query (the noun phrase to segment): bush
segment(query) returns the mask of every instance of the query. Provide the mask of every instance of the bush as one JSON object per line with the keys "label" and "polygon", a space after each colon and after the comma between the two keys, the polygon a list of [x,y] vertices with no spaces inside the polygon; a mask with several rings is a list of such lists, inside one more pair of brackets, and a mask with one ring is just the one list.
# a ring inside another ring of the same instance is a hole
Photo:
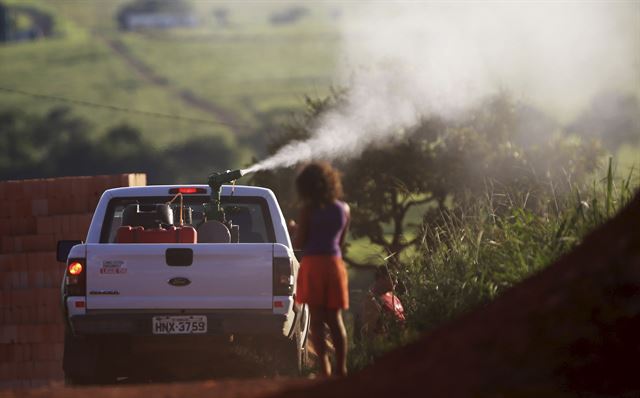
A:
{"label": "bush", "polygon": [[550,264],[579,243],[587,233],[612,216],[630,200],[640,184],[638,176],[631,173],[625,180],[615,181],[611,160],[606,177],[590,186],[575,187],[560,196],[547,195],[546,207],[530,207],[526,202],[527,196],[506,192],[497,193],[488,187],[485,197],[468,202],[450,210],[442,211],[435,223],[426,224],[422,231],[422,242],[414,259],[404,267],[392,269],[399,284],[407,290],[400,295],[407,315],[406,330],[392,329],[390,335],[353,345],[351,364],[356,368],[362,367],[384,352],[407,342],[413,338],[494,299],[507,289]]}

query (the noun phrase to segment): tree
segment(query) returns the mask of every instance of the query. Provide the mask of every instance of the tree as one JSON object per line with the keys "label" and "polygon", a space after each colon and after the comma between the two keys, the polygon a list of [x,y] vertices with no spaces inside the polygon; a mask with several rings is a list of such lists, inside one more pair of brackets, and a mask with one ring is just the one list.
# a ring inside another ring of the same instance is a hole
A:
{"label": "tree", "polygon": [[123,124],[109,128],[100,138],[91,138],[93,127],[83,119],[73,115],[68,107],[55,107],[42,116],[29,114],[18,110],[0,110],[0,169],[0,179],[17,179],[77,175],[87,175],[138,172],[147,173],[149,183],[205,182],[208,173],[235,167],[242,154],[233,141],[219,137],[197,137],[159,149],[134,126]]}
{"label": "tree", "polygon": [[[391,265],[400,266],[403,251],[421,240],[421,222],[428,224],[435,221],[439,212],[486,194],[487,184],[496,183],[526,194],[529,206],[540,205],[536,200],[549,197],[537,193],[562,186],[569,175],[582,178],[595,168],[600,150],[597,143],[586,142],[562,135],[554,134],[556,127],[552,120],[533,107],[515,101],[503,94],[490,99],[457,120],[424,119],[415,127],[392,134],[391,142],[367,148],[358,158],[337,162],[336,166],[344,173],[343,182],[346,198],[352,206],[352,235],[357,238],[366,238],[389,256]],[[324,113],[341,103],[342,95],[338,93],[324,100],[307,100],[307,110],[303,116],[286,125],[279,135],[271,137],[269,152],[274,153],[281,147],[294,140],[303,140],[311,135],[311,128]],[[286,217],[295,217],[295,194],[293,190],[294,170],[277,170],[258,173],[253,178],[254,183],[271,187],[284,204]],[[407,217],[412,211],[421,213],[424,217]],[[346,252],[345,258],[352,266],[357,264]]]}

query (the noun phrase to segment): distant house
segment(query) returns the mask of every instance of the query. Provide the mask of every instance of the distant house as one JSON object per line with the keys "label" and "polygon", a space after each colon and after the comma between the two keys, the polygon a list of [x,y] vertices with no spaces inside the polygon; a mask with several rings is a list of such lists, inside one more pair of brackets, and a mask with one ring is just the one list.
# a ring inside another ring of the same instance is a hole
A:
{"label": "distant house", "polygon": [[181,27],[185,27],[190,28],[198,25],[198,19],[193,13],[189,4],[183,0],[136,0],[123,6],[119,11],[116,17],[120,29],[128,31],[134,30],[153,29],[165,29]]}
{"label": "distant house", "polygon": [[154,29],[166,29],[180,27],[196,27],[198,24],[198,19],[193,15],[180,15],[157,13],[132,13],[125,16],[121,28],[125,30]]}

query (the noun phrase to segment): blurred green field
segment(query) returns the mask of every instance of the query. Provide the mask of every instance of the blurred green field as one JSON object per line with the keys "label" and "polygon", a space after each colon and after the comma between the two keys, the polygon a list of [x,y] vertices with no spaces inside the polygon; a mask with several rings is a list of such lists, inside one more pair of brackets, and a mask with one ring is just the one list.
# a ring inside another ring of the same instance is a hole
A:
{"label": "blurred green field", "polygon": [[[222,125],[173,120],[73,105],[74,113],[90,120],[95,128],[89,134],[100,135],[113,125],[127,123],[135,125],[158,146],[162,147],[191,136],[226,135],[253,149],[259,157],[265,138],[263,125],[270,114],[277,118],[303,108],[305,95],[320,96],[329,93],[337,57],[338,40],[336,22],[328,5],[314,3],[198,1],[192,2],[201,24],[195,29],[176,29],[139,32],[122,32],[117,29],[116,13],[124,0],[92,0],[80,1],[58,0],[9,0],[7,4],[30,5],[54,15],[56,35],[52,38],[0,45],[0,87],[170,115],[214,121],[218,116],[187,104],[175,95],[184,90],[214,104],[238,124],[232,128]],[[0,107],[14,107],[34,112],[41,113],[51,108],[55,102],[0,91]],[[119,42],[130,54],[168,82],[167,87],[152,83],[133,68],[107,44],[107,40]],[[275,26],[268,23],[271,13],[288,8],[291,4],[304,5],[309,13],[296,22],[285,26]],[[226,27],[216,26],[213,11],[220,8],[227,8],[230,24]],[[240,159],[237,166],[247,163],[248,159]]]}

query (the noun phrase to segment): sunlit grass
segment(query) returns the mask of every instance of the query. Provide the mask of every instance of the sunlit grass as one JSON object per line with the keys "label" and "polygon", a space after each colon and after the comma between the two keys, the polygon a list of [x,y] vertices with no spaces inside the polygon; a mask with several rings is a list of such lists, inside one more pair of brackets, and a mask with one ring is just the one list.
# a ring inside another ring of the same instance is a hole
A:
{"label": "sunlit grass", "polygon": [[[309,5],[310,14],[290,26],[271,26],[268,19],[272,12],[289,6],[285,3],[192,2],[203,22],[199,28],[139,33],[118,31],[114,16],[124,0],[110,1],[12,0],[7,3],[34,6],[55,16],[56,35],[52,38],[0,46],[0,86],[40,94],[51,95],[138,110],[156,112],[182,117],[215,120],[216,116],[186,104],[167,88],[151,84],[131,68],[106,45],[104,37],[122,41],[132,53],[159,75],[169,80],[174,90],[187,90],[211,102],[231,115],[241,126],[234,129],[226,126],[179,121],[67,104],[74,108],[74,114],[89,120],[94,127],[86,133],[96,136],[116,124],[128,123],[138,127],[158,146],[166,146],[190,136],[226,135],[231,137],[240,132],[245,144],[254,139],[264,143],[264,137],[255,137],[263,115],[276,110],[291,112],[304,109],[304,95],[321,97],[329,92],[336,60],[337,44],[336,28],[323,5]],[[60,103],[0,91],[0,106],[25,109],[42,114]],[[213,23],[213,10],[220,7],[229,8],[229,28],[221,28]]]}
{"label": "sunlit grass", "polygon": [[640,174],[636,171],[619,178],[614,171],[615,162],[611,159],[600,173],[601,177],[586,185],[576,186],[562,196],[547,198],[549,206],[531,208],[507,193],[499,195],[487,193],[486,197],[443,213],[438,223],[425,230],[425,241],[411,261],[403,262],[402,267],[392,272],[406,291],[401,295],[407,314],[408,324],[405,330],[391,328],[391,333],[352,345],[351,364],[357,368],[367,365],[383,352],[411,340],[421,333],[434,329],[445,322],[495,299],[506,290],[531,275],[541,270],[580,243],[586,234],[613,216],[630,200],[640,187]]}

